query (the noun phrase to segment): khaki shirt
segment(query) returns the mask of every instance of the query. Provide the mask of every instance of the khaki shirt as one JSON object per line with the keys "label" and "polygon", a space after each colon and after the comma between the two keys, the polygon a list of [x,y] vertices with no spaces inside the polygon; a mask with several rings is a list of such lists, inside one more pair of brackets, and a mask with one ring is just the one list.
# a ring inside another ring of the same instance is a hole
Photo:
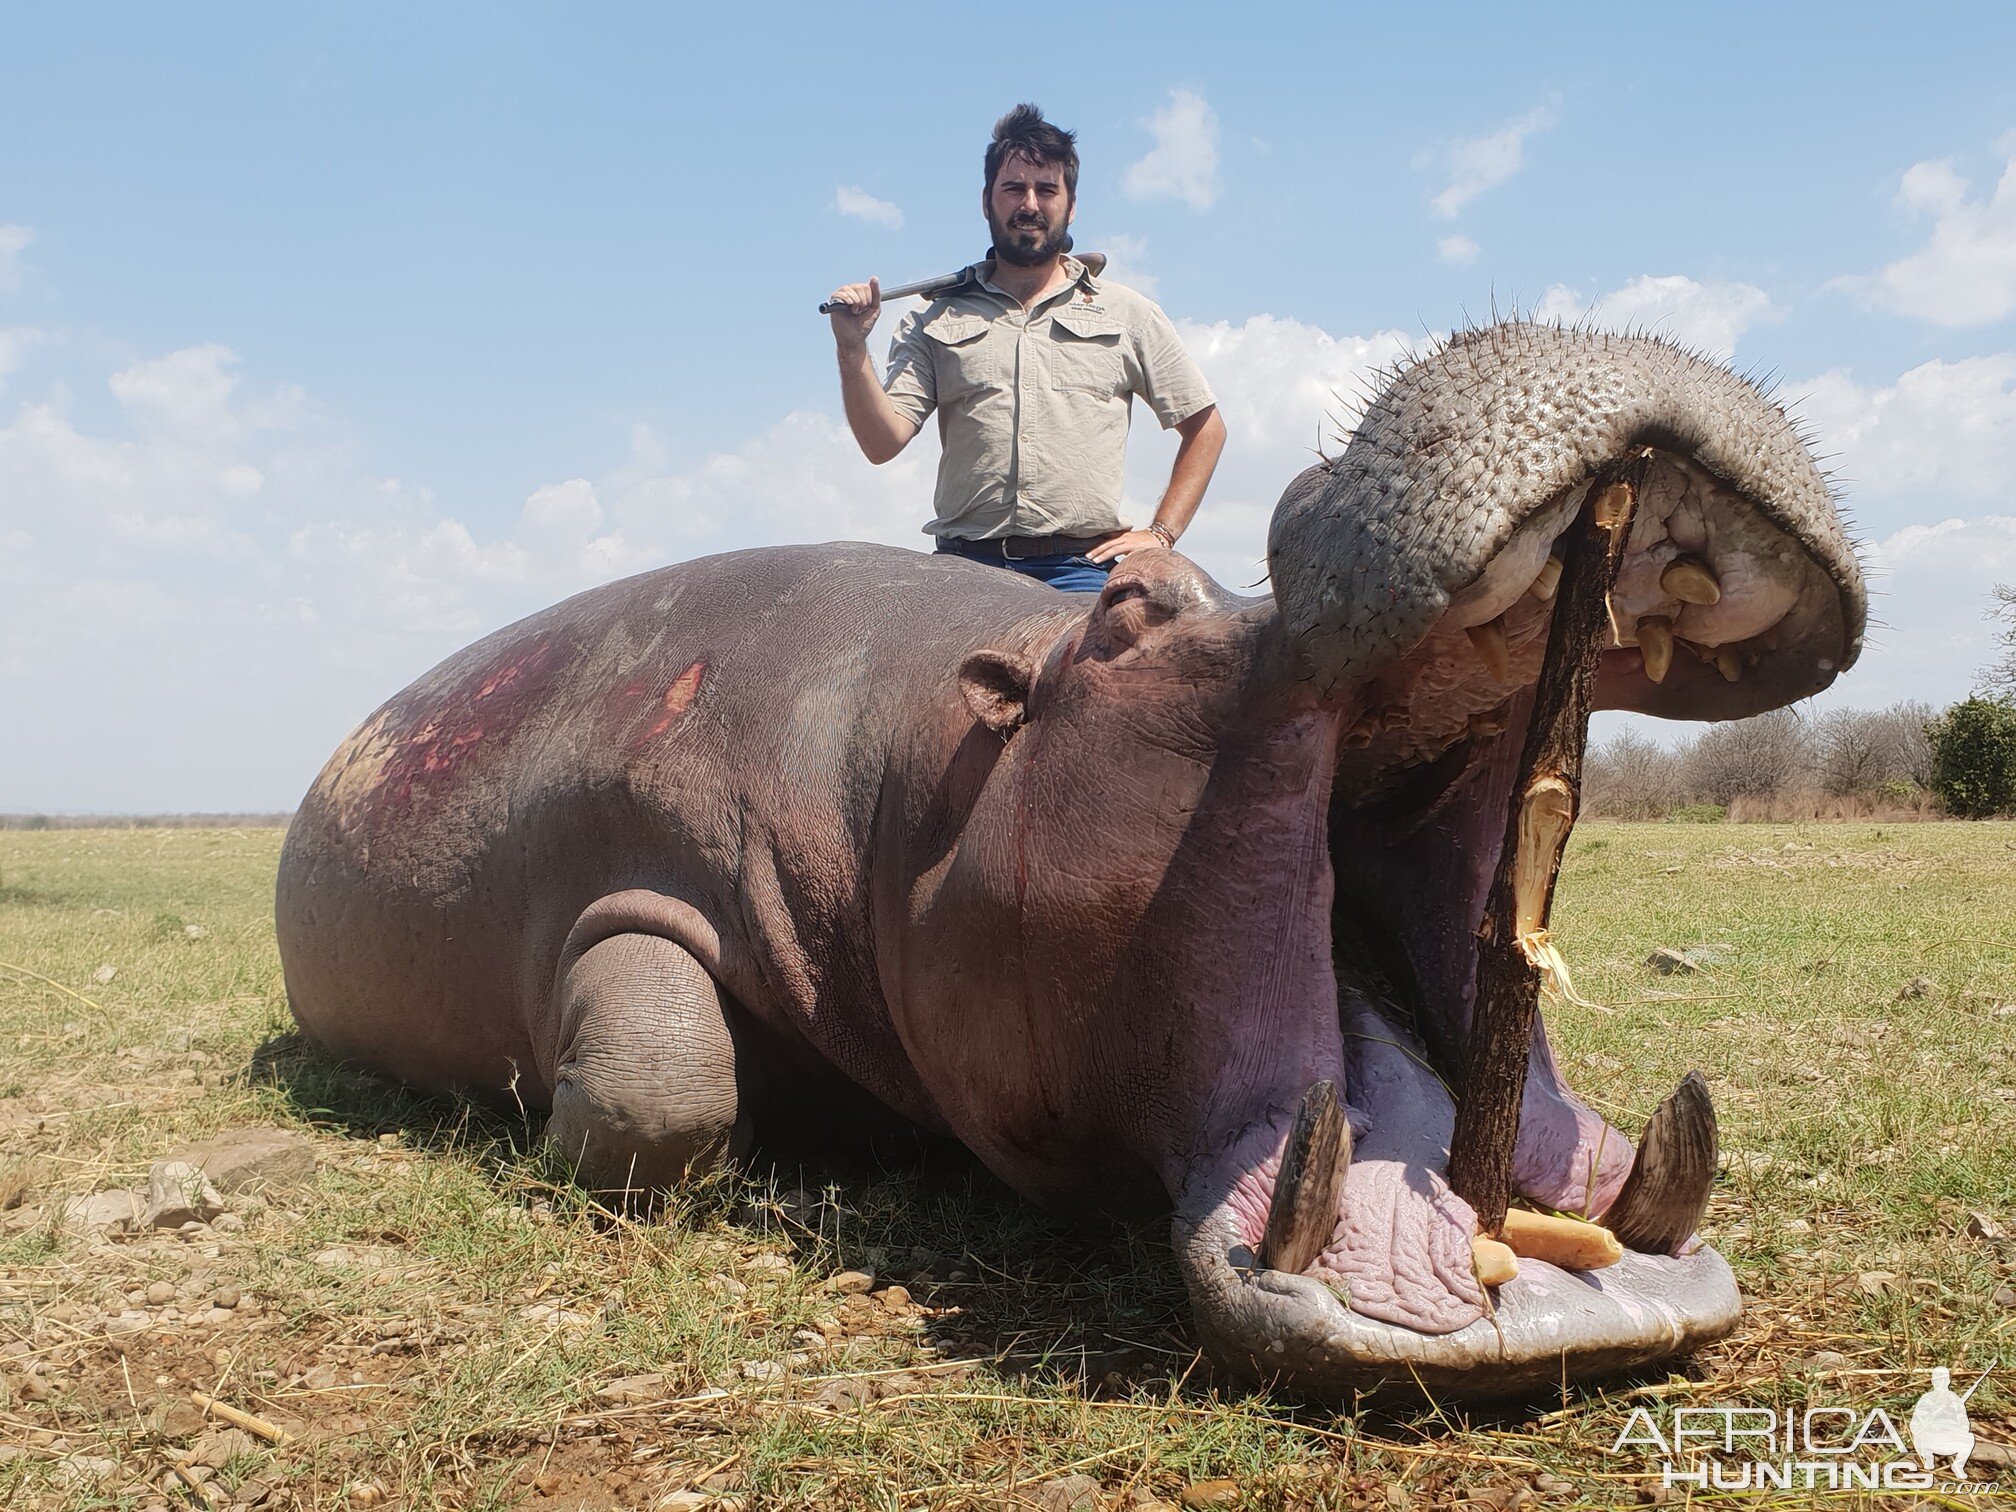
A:
{"label": "khaki shirt", "polygon": [[897,411],[919,425],[937,409],[942,443],[931,535],[983,540],[1008,535],[1091,535],[1117,531],[1132,396],[1140,395],[1167,430],[1212,405],[1214,398],[1162,309],[1124,285],[1096,279],[1073,257],[1063,261],[1068,283],[1029,309],[982,277],[985,263],[968,267],[954,287],[900,323],[893,341],[884,387]]}

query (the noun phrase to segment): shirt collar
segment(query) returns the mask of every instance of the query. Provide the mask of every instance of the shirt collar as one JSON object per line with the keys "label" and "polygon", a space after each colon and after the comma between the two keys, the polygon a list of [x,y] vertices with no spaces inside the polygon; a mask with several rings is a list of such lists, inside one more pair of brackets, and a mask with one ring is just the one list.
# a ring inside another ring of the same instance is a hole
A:
{"label": "shirt collar", "polygon": [[[1046,304],[1076,287],[1096,294],[1100,283],[1089,267],[1067,251],[1060,260],[1067,282],[1038,303]],[[1012,301],[1012,297],[994,285],[986,275],[993,258],[991,252],[986,258],[961,269],[948,293],[970,289],[984,290]]]}

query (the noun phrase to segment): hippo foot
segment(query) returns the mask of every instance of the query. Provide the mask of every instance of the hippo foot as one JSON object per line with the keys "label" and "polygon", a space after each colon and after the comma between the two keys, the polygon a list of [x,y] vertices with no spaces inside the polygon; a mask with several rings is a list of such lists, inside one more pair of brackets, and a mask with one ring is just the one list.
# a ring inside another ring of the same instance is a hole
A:
{"label": "hippo foot", "polygon": [[746,1151],[750,1139],[738,1085],[738,1058],[729,1007],[717,985],[690,953],[672,941],[652,935],[623,934],[595,943],[566,970],[561,991],[560,1050],[545,1142],[590,1191],[627,1209],[648,1207],[661,1192]]}

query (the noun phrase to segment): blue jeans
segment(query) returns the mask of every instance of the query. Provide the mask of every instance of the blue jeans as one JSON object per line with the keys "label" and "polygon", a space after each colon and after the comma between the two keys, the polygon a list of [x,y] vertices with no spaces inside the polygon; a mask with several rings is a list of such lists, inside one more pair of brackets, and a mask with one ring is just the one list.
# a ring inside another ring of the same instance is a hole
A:
{"label": "blue jeans", "polygon": [[1003,557],[996,551],[961,549],[960,544],[947,539],[941,539],[936,548],[938,553],[956,555],[1015,571],[1066,592],[1098,593],[1103,590],[1113,562],[1096,563],[1084,555],[1052,555],[1012,559]]}

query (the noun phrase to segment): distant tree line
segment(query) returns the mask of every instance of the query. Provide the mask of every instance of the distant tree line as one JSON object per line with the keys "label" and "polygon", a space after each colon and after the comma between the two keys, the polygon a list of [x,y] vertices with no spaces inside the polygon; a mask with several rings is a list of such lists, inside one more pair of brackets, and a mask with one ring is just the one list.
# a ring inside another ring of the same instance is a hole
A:
{"label": "distant tree line", "polygon": [[1614,818],[1765,819],[1932,816],[1979,818],[2016,814],[2016,586],[1997,585],[1988,613],[1998,624],[1999,655],[1980,675],[1974,695],[1942,711],[1912,700],[1880,710],[1834,710],[1815,716],[1786,709],[1717,726],[1669,748],[1632,730],[1592,748],[1584,765],[1585,812]]}
{"label": "distant tree line", "polygon": [[187,828],[254,828],[285,827],[291,820],[291,813],[195,813],[144,815],[76,815],[29,813],[0,813],[0,830]]}
{"label": "distant tree line", "polygon": [[1906,701],[1883,710],[1834,710],[1815,716],[1790,709],[1708,727],[1698,735],[1668,747],[1635,730],[1626,730],[1591,749],[1585,761],[1584,784],[1587,813],[1624,819],[1819,818],[1930,814],[1938,807],[1932,790],[1936,757],[1927,727],[1937,715],[1930,704]]}

